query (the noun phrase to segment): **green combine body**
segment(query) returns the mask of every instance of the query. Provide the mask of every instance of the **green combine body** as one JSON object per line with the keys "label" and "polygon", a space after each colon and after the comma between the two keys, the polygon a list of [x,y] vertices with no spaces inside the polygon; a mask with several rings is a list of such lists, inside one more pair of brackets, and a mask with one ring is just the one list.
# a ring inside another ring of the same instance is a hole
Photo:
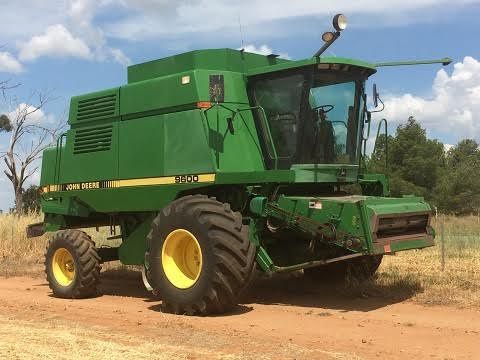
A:
{"label": "green combine body", "polygon": [[[144,266],[146,279],[163,301],[166,311],[193,314],[222,312],[230,308],[247,287],[256,268],[266,273],[303,269],[309,276],[340,269],[358,274],[373,275],[383,255],[410,249],[418,249],[434,245],[434,233],[430,225],[431,207],[420,197],[390,198],[386,176],[366,172],[363,153],[369,115],[366,106],[365,81],[376,72],[376,66],[362,61],[333,57],[318,57],[296,61],[226,49],[195,51],[128,67],[128,85],[72,98],[68,123],[71,127],[58,141],[57,146],[44,151],[41,176],[43,223],[32,225],[28,232],[33,236],[48,231],[59,231],[50,244],[52,254],[47,254],[47,277],[55,294],[64,297],[81,297],[91,295],[98,279],[99,263],[118,259],[124,264]],[[85,234],[73,229],[100,226],[121,227],[119,248],[97,248]],[[94,275],[82,267],[83,259],[91,259]],[[93,255],[85,255],[86,247]]]}

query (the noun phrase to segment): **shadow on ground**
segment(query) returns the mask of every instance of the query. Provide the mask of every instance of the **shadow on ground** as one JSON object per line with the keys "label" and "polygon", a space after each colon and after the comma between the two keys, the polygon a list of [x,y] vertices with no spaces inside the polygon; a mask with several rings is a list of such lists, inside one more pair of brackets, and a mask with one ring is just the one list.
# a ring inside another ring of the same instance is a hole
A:
{"label": "shadow on ground", "polygon": [[290,275],[283,274],[274,276],[268,279],[258,278],[244,300],[244,304],[287,305],[301,307],[331,309],[349,311],[370,311],[407,300],[423,291],[421,284],[408,278],[400,278],[395,281],[384,284],[374,279],[361,282],[329,281],[317,282],[298,273]]}
{"label": "shadow on ground", "polygon": [[[423,291],[420,283],[410,279],[401,277],[395,281],[383,284],[375,279],[359,283],[332,282],[328,283],[319,283],[303,276],[301,272],[288,275],[283,274],[265,278],[258,278],[253,284],[248,294],[242,299],[241,304],[227,315],[240,315],[252,310],[254,304],[293,306],[300,307],[352,311],[370,311],[404,301]],[[103,272],[100,293],[104,295],[133,297],[142,299],[146,302],[152,302],[151,310],[161,311],[160,300],[144,288],[140,272],[126,269],[108,270]]]}
{"label": "shadow on ground", "polygon": [[102,295],[119,296],[139,298],[149,301],[158,301],[151,292],[147,291],[143,285],[141,272],[130,269],[115,269],[102,272],[99,293]]}

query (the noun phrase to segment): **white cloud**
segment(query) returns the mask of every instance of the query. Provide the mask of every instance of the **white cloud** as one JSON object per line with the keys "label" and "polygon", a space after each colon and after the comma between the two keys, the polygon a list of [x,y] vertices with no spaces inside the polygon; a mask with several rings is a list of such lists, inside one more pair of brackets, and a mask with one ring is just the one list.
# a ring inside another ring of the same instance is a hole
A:
{"label": "white cloud", "polygon": [[119,49],[113,48],[109,48],[110,55],[111,55],[116,62],[122,65],[127,66],[131,64],[131,60]]}
{"label": "white cloud", "polygon": [[480,140],[480,62],[468,55],[463,61],[455,64],[451,76],[443,69],[439,70],[432,85],[432,96],[428,98],[408,94],[387,97],[385,103],[385,111],[381,115],[394,123],[405,122],[408,117],[412,115],[429,130],[434,130],[438,133],[448,134],[457,140],[466,137]]}
{"label": "white cloud", "polygon": [[[319,6],[318,0],[298,0],[294,2],[287,0],[267,1],[245,0],[241,2],[234,2],[227,0],[30,0],[27,7],[23,2],[12,0],[2,0],[3,20],[1,38],[4,43],[14,42],[21,43],[22,57],[29,60],[43,56],[70,56],[100,61],[111,60],[128,65],[129,59],[117,48],[112,48],[108,41],[112,37],[134,40],[156,37],[166,37],[178,39],[182,35],[201,32],[208,33],[219,38],[238,36],[240,18],[247,42],[268,37],[283,36],[297,31],[306,31],[304,26],[286,26],[278,22],[287,19],[297,19],[301,22],[304,17],[314,18],[328,26],[331,16],[338,11],[343,9],[356,25],[364,23],[368,26],[429,22],[449,12],[451,0],[390,0],[386,2],[379,2],[375,0],[343,0],[340,9],[338,1],[326,0]],[[53,34],[47,34],[47,29],[53,26],[62,26],[60,33],[67,36],[67,44],[76,43],[78,47],[65,49],[51,44],[53,40]],[[455,5],[456,9],[471,4],[480,2],[480,0],[456,0]]]}
{"label": "white cloud", "polygon": [[29,104],[21,103],[13,110],[7,113],[8,117],[13,121],[17,118],[19,118],[28,113],[32,113],[28,117],[29,123],[39,123],[44,121],[48,118],[42,109],[35,111],[35,107]]}
{"label": "white cloud", "polygon": [[[263,34],[267,31],[268,23],[280,20],[305,17],[325,17],[325,26],[332,15],[342,10],[357,24],[361,22],[368,26],[430,22],[440,14],[444,17],[451,12],[451,0],[392,0],[381,2],[374,0],[345,0],[341,2],[330,0],[322,1],[320,6],[318,0],[301,0],[293,1],[287,0],[267,1],[245,0],[241,2],[234,2],[230,0],[47,0],[30,0],[27,7],[24,2],[15,0],[2,0],[2,31],[1,35],[3,42],[26,40],[45,31],[47,27],[53,24],[62,24],[74,34],[74,26],[89,25],[95,22],[95,26],[102,29],[106,34],[128,39],[141,39],[161,35],[174,35],[200,31],[205,32],[227,29],[238,34],[238,21],[239,15],[246,34]],[[455,9],[479,2],[480,0],[457,0],[455,4]],[[275,30],[284,33],[298,30],[302,27],[275,28]],[[110,16],[100,20],[98,15],[104,12]],[[225,34],[217,32],[217,36]]]}
{"label": "white cloud", "polygon": [[28,3],[16,0],[1,0],[2,22],[2,28],[1,33],[2,43],[12,42],[23,39],[23,40],[41,32],[49,25],[62,22],[65,17],[66,9],[64,0],[29,0]]}
{"label": "white cloud", "polygon": [[39,185],[40,181],[40,172],[38,169],[27,181],[26,187],[30,186],[31,185]]}
{"label": "white cloud", "polygon": [[70,31],[60,24],[48,26],[44,34],[32,37],[29,41],[21,45],[20,48],[19,58],[23,61],[31,61],[43,56],[70,57],[74,57],[88,59],[92,57],[92,54],[90,49],[82,39],[73,36]]}
{"label": "white cloud", "polygon": [[[275,54],[275,53],[269,46],[265,45],[265,44],[258,47],[252,44],[248,44],[243,47],[243,48],[245,52],[254,53],[262,55],[268,55]],[[278,55],[282,58],[286,59],[290,59],[289,55],[286,53],[279,53]]]}
{"label": "white cloud", "polygon": [[273,53],[272,49],[266,45],[261,45],[261,46],[257,48],[255,45],[249,44],[250,45],[245,45],[243,49],[244,49],[245,52],[254,53],[262,55],[269,55]]}
{"label": "white cloud", "polygon": [[23,71],[23,67],[22,65],[11,53],[7,52],[0,52],[0,72],[13,73],[19,73]]}
{"label": "white cloud", "polygon": [[101,5],[101,1],[100,3],[93,0],[73,0],[69,2],[68,14],[75,23],[89,25],[93,18],[95,13],[96,8]]}
{"label": "white cloud", "polygon": [[[254,31],[263,34],[267,31],[269,23],[286,19],[306,17],[330,17],[341,9],[352,18],[365,19],[367,14],[375,17],[375,22],[370,19],[365,21],[371,26],[376,26],[380,23],[385,24],[405,24],[415,22],[429,21],[439,12],[445,12],[452,3],[448,0],[392,0],[381,2],[374,0],[348,0],[342,1],[340,6],[338,1],[322,1],[320,6],[318,0],[278,0],[274,2],[268,1],[246,0],[238,2],[226,0],[111,0],[115,4],[124,6],[129,14],[122,19],[112,21],[107,28],[107,33],[121,38],[134,39],[140,39],[155,36],[164,36],[184,33],[207,32],[217,32],[218,36],[222,36],[228,28],[232,32],[238,32],[239,16],[244,29],[250,33]],[[466,5],[479,2],[479,0],[458,0],[454,3],[457,8]],[[295,28],[279,29],[280,30],[292,32]]]}
{"label": "white cloud", "polygon": [[3,0],[2,5],[2,12],[5,21],[0,36],[3,42],[8,43],[12,42],[17,43],[19,53],[18,58],[23,61],[32,61],[44,56],[55,57],[71,57],[89,60],[102,61],[112,60],[123,65],[128,65],[131,61],[121,50],[110,46],[101,25],[94,23],[95,17],[107,9],[114,10],[108,6],[118,0],[53,0],[49,1],[37,0],[31,0],[27,8],[20,2],[9,0]]}
{"label": "white cloud", "polygon": [[2,30],[0,34],[3,42],[8,42],[27,39],[44,32],[47,27],[54,24],[63,24],[69,29],[70,22],[80,22],[84,20],[90,21],[99,10],[113,1],[107,0],[30,0],[28,2],[15,0],[1,0],[2,22]]}
{"label": "white cloud", "polygon": [[107,42],[101,29],[93,26],[84,17],[81,22],[72,26],[77,28],[77,32],[83,35],[80,37],[73,34],[62,24],[48,26],[44,34],[40,35],[34,36],[27,42],[20,45],[20,51],[19,56],[22,61],[32,61],[43,56],[56,57],[71,57],[89,60],[94,60],[103,61],[110,58],[123,65],[129,65],[131,61],[121,50],[107,46]]}

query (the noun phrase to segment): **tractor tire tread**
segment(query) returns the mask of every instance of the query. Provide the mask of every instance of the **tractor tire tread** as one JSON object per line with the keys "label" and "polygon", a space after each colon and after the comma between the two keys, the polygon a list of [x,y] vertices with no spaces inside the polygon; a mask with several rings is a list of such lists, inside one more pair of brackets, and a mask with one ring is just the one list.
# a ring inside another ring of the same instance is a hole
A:
{"label": "tractor tire tread", "polygon": [[[77,299],[90,297],[96,295],[100,276],[101,265],[100,264],[101,260],[95,247],[95,244],[89,235],[82,231],[78,230],[63,230],[57,232],[50,240],[47,245],[45,253],[45,271],[48,283],[50,288],[57,297]],[[64,247],[73,255],[75,263],[76,277],[69,290],[65,291],[56,281],[52,273],[51,269],[52,256],[57,249]]]}
{"label": "tractor tire tread", "polygon": [[[196,315],[217,314],[230,310],[238,301],[239,295],[244,293],[246,288],[250,285],[255,267],[256,246],[249,241],[247,226],[242,224],[242,217],[240,213],[232,211],[229,204],[225,204],[204,195],[189,195],[174,201],[161,211],[157,217],[152,223],[152,228],[147,238],[147,248],[150,249],[153,241],[160,235],[161,227],[163,222],[168,222],[170,218],[178,218],[186,215],[189,220],[193,219],[204,228],[208,239],[212,244],[214,251],[214,276],[209,284],[209,288],[201,298],[192,303],[182,304],[162,297],[162,289],[155,289],[162,300],[162,311],[179,314]],[[150,256],[149,261],[150,265],[159,259]]]}

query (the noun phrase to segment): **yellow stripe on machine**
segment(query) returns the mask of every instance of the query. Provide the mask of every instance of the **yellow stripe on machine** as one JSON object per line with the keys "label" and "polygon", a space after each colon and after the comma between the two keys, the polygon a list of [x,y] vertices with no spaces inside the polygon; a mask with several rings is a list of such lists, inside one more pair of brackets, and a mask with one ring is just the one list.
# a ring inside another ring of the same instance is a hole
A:
{"label": "yellow stripe on machine", "polygon": [[113,188],[133,187],[140,186],[150,186],[161,185],[182,184],[211,183],[215,181],[216,174],[196,174],[192,175],[180,175],[164,177],[139,178],[135,179],[111,180],[98,181],[67,184],[62,184],[46,185],[41,188],[42,193],[65,191],[80,190],[106,189]]}

